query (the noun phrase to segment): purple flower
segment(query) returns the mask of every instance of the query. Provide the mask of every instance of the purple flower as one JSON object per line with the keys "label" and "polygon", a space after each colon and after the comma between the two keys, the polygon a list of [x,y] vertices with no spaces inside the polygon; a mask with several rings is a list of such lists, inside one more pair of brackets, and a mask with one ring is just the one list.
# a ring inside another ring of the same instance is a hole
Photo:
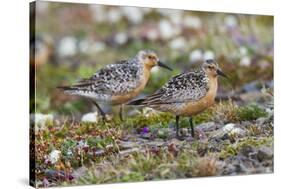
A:
{"label": "purple flower", "polygon": [[149,132],[149,128],[148,127],[144,127],[143,129],[142,127],[141,134],[145,134]]}

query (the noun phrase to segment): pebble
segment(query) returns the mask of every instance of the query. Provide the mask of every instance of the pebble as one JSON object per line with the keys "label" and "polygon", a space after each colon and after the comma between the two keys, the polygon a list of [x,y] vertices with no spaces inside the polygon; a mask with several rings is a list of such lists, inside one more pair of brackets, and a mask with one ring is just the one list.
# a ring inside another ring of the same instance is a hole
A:
{"label": "pebble", "polygon": [[201,123],[201,124],[196,126],[196,128],[198,128],[205,132],[207,131],[211,131],[216,130],[216,129],[218,126],[218,125],[214,123],[216,122],[207,122],[205,123]]}
{"label": "pebble", "polygon": [[98,112],[93,112],[95,113],[88,113],[83,115],[81,119],[82,122],[86,122],[97,123],[98,121]]}
{"label": "pebble", "polygon": [[132,149],[123,150],[118,153],[121,155],[126,155],[131,153],[140,151],[140,149],[138,148],[130,148]]}
{"label": "pebble", "polygon": [[139,145],[135,143],[130,141],[129,142],[121,141],[119,143],[119,147],[122,149],[128,149],[133,148],[138,146]]}
{"label": "pebble", "polygon": [[259,161],[271,160],[273,157],[273,149],[268,147],[264,147],[266,146],[262,147],[258,150],[257,157]]}

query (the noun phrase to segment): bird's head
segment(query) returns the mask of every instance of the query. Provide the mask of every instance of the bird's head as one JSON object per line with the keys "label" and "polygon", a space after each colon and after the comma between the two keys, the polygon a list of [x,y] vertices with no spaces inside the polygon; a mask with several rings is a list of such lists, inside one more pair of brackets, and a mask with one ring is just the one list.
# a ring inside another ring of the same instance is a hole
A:
{"label": "bird's head", "polygon": [[202,68],[207,75],[213,77],[217,77],[219,75],[224,77],[227,78],[227,77],[222,71],[219,67],[216,61],[212,59],[208,59],[202,64]]}
{"label": "bird's head", "polygon": [[144,65],[145,67],[150,69],[154,67],[155,66],[159,66],[167,69],[172,71],[172,69],[166,65],[162,63],[159,59],[157,55],[154,51],[150,50],[142,50],[138,52],[137,57],[140,63]]}

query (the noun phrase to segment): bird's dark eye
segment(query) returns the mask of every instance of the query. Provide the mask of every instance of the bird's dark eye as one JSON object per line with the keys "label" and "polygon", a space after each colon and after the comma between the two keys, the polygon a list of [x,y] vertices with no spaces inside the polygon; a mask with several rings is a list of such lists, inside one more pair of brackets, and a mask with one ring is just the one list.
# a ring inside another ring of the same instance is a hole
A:
{"label": "bird's dark eye", "polygon": [[149,55],[148,57],[149,59],[153,59],[153,56]]}
{"label": "bird's dark eye", "polygon": [[213,67],[212,66],[208,66],[209,69],[213,69]]}

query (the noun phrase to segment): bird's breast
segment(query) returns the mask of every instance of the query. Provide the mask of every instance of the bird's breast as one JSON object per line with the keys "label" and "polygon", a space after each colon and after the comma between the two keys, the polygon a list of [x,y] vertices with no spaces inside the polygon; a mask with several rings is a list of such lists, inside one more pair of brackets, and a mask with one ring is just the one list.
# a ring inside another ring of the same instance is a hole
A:
{"label": "bird's breast", "polygon": [[188,102],[178,105],[177,114],[179,115],[183,115],[190,116],[195,115],[202,112],[203,111],[214,104],[216,95],[217,93],[217,79],[215,78],[213,78],[209,80],[209,89],[204,97],[196,101]]}
{"label": "bird's breast", "polygon": [[120,95],[116,95],[112,96],[112,100],[111,98],[112,104],[122,104],[127,102],[139,95],[145,87],[149,79],[150,75],[150,70],[144,69],[141,73],[139,78],[138,80],[140,81],[135,81],[139,84],[134,89],[125,94]]}

